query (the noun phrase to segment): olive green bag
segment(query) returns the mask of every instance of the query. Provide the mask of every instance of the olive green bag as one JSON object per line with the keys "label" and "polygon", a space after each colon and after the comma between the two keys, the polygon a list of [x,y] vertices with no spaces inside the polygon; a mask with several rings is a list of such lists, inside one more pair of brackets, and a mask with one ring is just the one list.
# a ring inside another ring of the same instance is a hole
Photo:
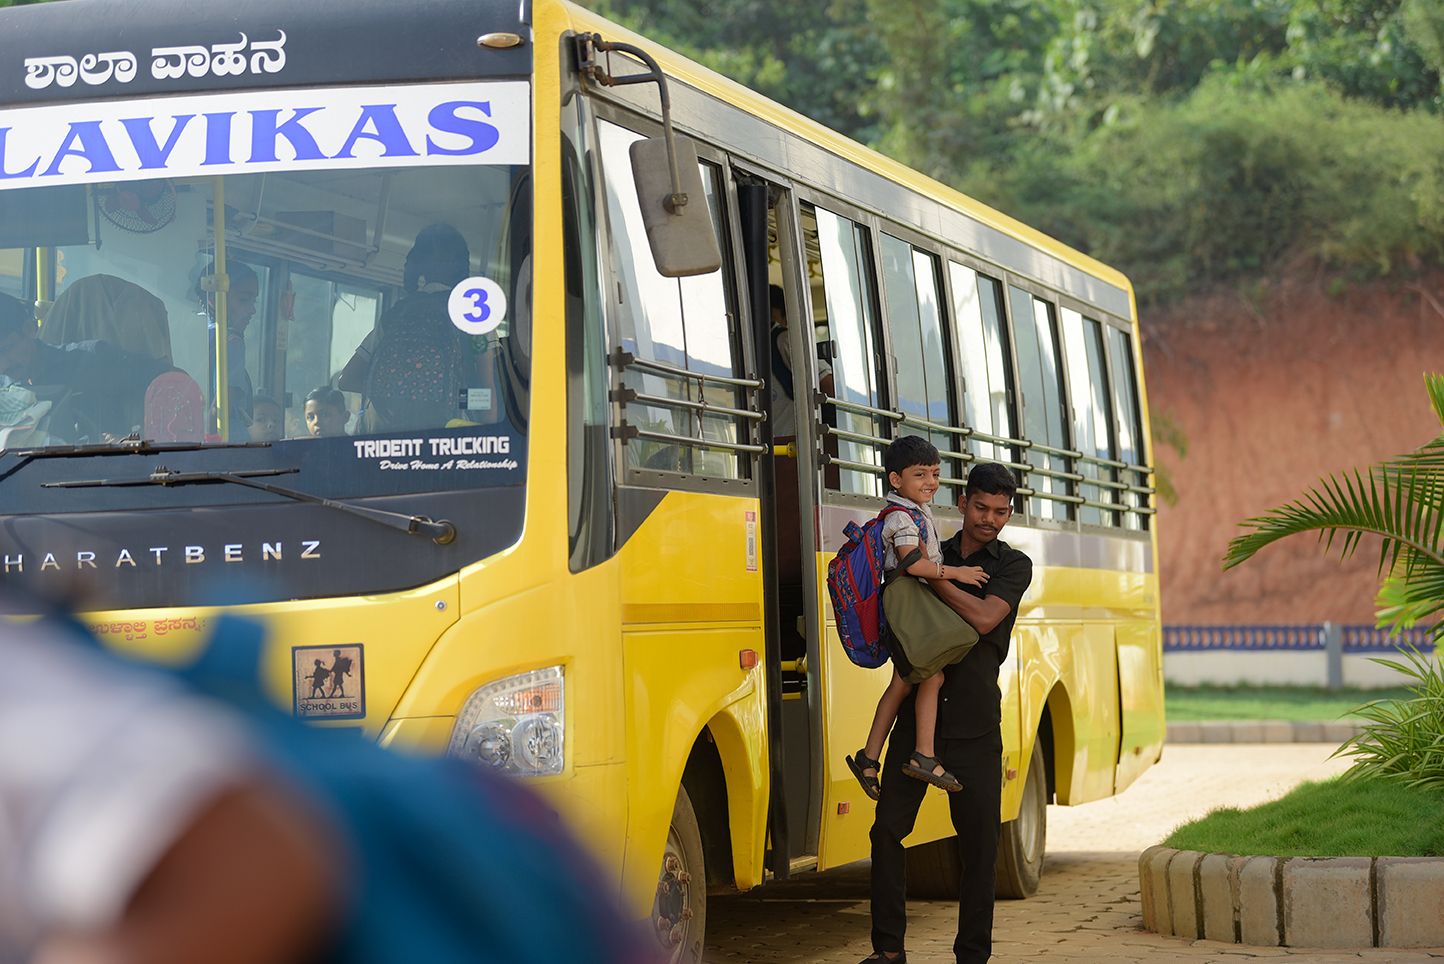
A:
{"label": "olive green bag", "polygon": [[963,659],[978,641],[978,633],[922,580],[908,575],[905,570],[921,553],[915,549],[887,578],[883,592],[883,610],[892,639],[900,645],[904,656],[914,669],[904,678],[906,682],[916,684],[934,675],[944,667]]}

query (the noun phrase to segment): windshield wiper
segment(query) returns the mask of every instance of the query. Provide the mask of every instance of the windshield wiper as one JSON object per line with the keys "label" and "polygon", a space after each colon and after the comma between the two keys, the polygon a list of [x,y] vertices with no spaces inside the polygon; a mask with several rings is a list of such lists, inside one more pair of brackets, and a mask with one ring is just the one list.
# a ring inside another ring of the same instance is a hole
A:
{"label": "windshield wiper", "polygon": [[271,448],[271,442],[249,442],[203,443],[183,442],[161,443],[141,440],[135,435],[115,442],[57,445],[32,448],[2,450],[0,455],[11,455],[17,458],[17,463],[0,475],[0,482],[5,480],[36,459],[141,454],[232,448]]}
{"label": "windshield wiper", "polygon": [[162,485],[210,482],[227,482],[258,489],[299,501],[325,506],[353,514],[408,533],[427,536],[441,546],[455,541],[456,527],[447,520],[434,521],[424,516],[414,516],[346,503],[320,497],[304,492],[259,481],[255,477],[297,473],[297,468],[248,470],[229,472],[176,472],[158,465],[149,476],[124,479],[99,479],[41,483],[43,488],[67,488]]}
{"label": "windshield wiper", "polygon": [[70,457],[89,455],[140,454],[232,448],[271,448],[272,442],[221,442],[209,443],[187,442],[158,442],[141,440],[133,436],[113,442],[55,445],[33,448],[7,450],[13,455],[32,458]]}

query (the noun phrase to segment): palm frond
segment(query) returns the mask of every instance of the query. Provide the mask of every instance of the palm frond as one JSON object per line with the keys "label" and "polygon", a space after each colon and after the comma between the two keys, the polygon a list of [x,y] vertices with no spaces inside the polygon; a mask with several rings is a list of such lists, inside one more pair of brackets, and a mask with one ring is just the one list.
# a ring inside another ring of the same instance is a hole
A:
{"label": "palm frond", "polygon": [[1318,531],[1327,551],[1338,534],[1344,533],[1342,553],[1346,558],[1358,547],[1361,534],[1376,534],[1384,539],[1380,561],[1381,572],[1392,570],[1403,560],[1406,565],[1420,566],[1429,563],[1444,568],[1444,548],[1439,547],[1439,509],[1415,498],[1415,493],[1434,489],[1433,478],[1419,474],[1393,474],[1371,469],[1367,477],[1357,469],[1351,474],[1323,478],[1319,487],[1307,490],[1302,498],[1242,523],[1255,529],[1231,540],[1224,562],[1225,570],[1241,564],[1267,545],[1286,537],[1309,531]]}
{"label": "palm frond", "polygon": [[1432,408],[1444,427],[1444,375],[1437,373],[1425,373],[1426,386],[1430,399]]}
{"label": "palm frond", "polygon": [[[1314,530],[1329,551],[1339,536],[1344,557],[1356,551],[1365,535],[1380,536],[1379,572],[1386,576],[1376,598],[1380,626],[1409,627],[1432,619],[1431,640],[1444,644],[1444,573],[1444,437],[1443,433],[1414,452],[1389,459],[1366,469],[1329,476],[1296,500],[1242,524],[1253,530],[1230,541],[1223,568],[1233,568],[1278,539]],[[1374,659],[1409,678],[1410,699],[1399,701],[1373,701],[1354,710],[1363,721],[1360,735],[1336,751],[1356,758],[1347,779],[1375,778],[1396,780],[1417,788],[1444,788],[1444,670],[1411,644],[1404,645],[1399,660]],[[1432,410],[1444,428],[1444,374],[1425,375]]]}

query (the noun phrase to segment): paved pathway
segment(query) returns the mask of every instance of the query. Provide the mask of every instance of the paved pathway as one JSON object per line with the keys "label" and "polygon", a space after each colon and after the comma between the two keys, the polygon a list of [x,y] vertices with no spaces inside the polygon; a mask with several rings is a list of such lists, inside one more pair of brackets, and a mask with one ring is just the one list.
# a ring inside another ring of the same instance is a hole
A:
{"label": "paved pathway", "polygon": [[[1057,964],[1159,962],[1236,964],[1264,958],[1284,958],[1292,962],[1419,962],[1444,960],[1444,951],[1383,949],[1356,951],[1252,947],[1142,933],[1136,863],[1139,851],[1159,841],[1175,825],[1219,806],[1246,806],[1281,795],[1302,779],[1316,779],[1342,769],[1348,761],[1328,760],[1333,745],[1307,744],[1235,745],[1167,745],[1163,760],[1121,796],[1073,808],[1049,807],[1049,849],[1041,891],[1029,900],[997,903],[994,962],[1001,964],[1037,960]],[[766,886],[744,895],[709,900],[709,964],[853,964],[869,954],[868,863],[863,862]],[[951,964],[956,904],[920,901],[910,903],[909,960],[915,964]]]}

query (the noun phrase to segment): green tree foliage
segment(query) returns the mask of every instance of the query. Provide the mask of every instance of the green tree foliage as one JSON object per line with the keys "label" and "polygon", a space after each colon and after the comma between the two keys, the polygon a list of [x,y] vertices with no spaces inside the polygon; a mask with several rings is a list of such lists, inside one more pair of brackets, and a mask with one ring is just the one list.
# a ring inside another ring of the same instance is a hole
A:
{"label": "green tree foliage", "polygon": [[864,0],[778,0],[581,0],[585,5],[847,135],[867,143],[877,139],[878,128],[868,95],[875,76],[883,65],[883,50],[868,24]]}
{"label": "green tree foliage", "polygon": [[1298,258],[1317,259],[1356,277],[1444,261],[1444,189],[1439,160],[1444,142],[1440,72],[1444,64],[1444,0],[834,0],[830,3],[746,0],[593,0],[599,9],[739,80],[1122,269],[1135,279],[1143,304],[1274,270]]}
{"label": "green tree foliage", "polygon": [[1068,149],[1035,150],[1015,155],[1011,166],[985,166],[960,179],[960,185],[1131,274],[1143,300],[1181,295],[1204,283],[1262,272],[1288,260],[1306,257],[1382,275],[1400,264],[1444,260],[1444,121],[1424,110],[1399,113],[1345,97],[1320,85],[1285,83],[1274,89],[1252,89],[1215,75],[1175,105],[1144,98],[1127,101],[1116,122],[1098,127]]}

